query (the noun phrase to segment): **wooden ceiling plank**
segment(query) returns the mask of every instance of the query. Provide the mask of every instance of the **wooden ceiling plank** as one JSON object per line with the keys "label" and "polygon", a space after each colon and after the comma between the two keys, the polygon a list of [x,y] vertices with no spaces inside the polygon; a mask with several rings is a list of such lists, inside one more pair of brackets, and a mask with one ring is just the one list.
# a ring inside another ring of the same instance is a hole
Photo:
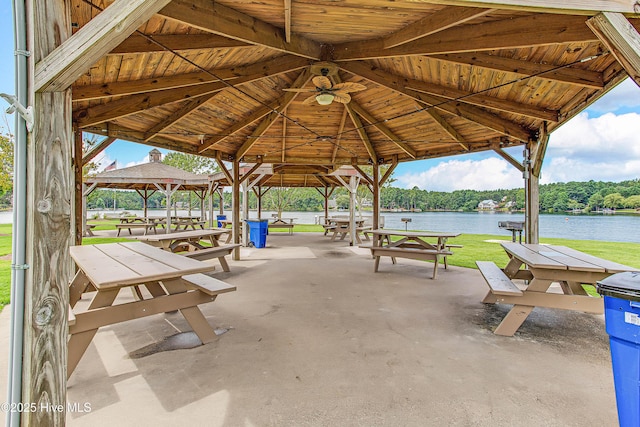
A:
{"label": "wooden ceiling plank", "polygon": [[590,42],[597,39],[586,25],[583,17],[559,15],[532,15],[521,17],[454,27],[390,49],[384,49],[382,38],[364,42],[348,42],[334,46],[334,61],[340,61],[405,56],[425,55],[518,48],[578,42]]}
{"label": "wooden ceiling plank", "polygon": [[558,111],[551,110],[535,106],[501,99],[479,93],[474,93],[453,88],[446,87],[426,82],[414,80],[406,79],[405,84],[406,88],[426,93],[486,108],[537,119],[549,121],[558,122]]}
{"label": "wooden ceiling plank", "polygon": [[251,46],[250,44],[215,34],[161,34],[147,35],[140,33],[134,33],[108,53],[110,55],[137,54],[166,51],[165,47],[175,51],[185,50],[202,49],[237,48]]}
{"label": "wooden ceiling plank", "polygon": [[614,1],[600,0],[569,0],[565,1],[549,0],[427,0],[428,3],[448,5],[454,5],[474,7],[492,7],[502,9],[551,13],[581,15],[592,15],[601,11],[617,12],[621,13],[632,14],[637,13],[634,7],[636,1],[632,0],[618,0]]}
{"label": "wooden ceiling plank", "polygon": [[491,129],[504,135],[511,136],[521,141],[526,142],[530,139],[531,132],[527,129],[523,128],[517,124],[477,107],[453,101],[449,102],[441,98],[407,89],[403,84],[404,78],[392,74],[379,69],[373,69],[371,65],[363,62],[340,63],[340,67],[345,70],[358,75],[377,84],[381,85],[396,92],[433,106],[438,109],[458,116],[474,122],[484,127]]}
{"label": "wooden ceiling plank", "polygon": [[86,153],[84,155],[82,159],[82,166],[84,166],[88,163],[117,139],[112,137],[111,137],[107,137],[95,145]]}
{"label": "wooden ceiling plank", "polygon": [[282,56],[253,64],[223,69],[213,69],[191,73],[188,73],[143,79],[73,87],[73,101],[83,101],[110,97],[136,94],[182,87],[195,86],[206,83],[214,82],[220,79],[227,80],[232,84],[238,78],[260,74],[267,77],[299,69],[309,65],[309,61],[303,58],[292,56]]}
{"label": "wooden ceiling plank", "polygon": [[355,127],[355,129],[363,143],[374,165],[377,165],[378,162],[378,158],[374,148],[370,141],[369,137],[366,132],[366,130],[361,121],[359,117],[350,104],[345,104],[345,107]]}
{"label": "wooden ceiling plank", "polygon": [[[236,158],[242,158],[247,152],[272,125],[281,115],[281,111],[284,111],[287,107],[295,98],[299,94],[296,92],[286,92],[283,98],[282,104],[280,106],[280,111],[271,111],[267,116],[256,128],[251,135],[236,152]],[[312,76],[311,72],[309,68],[305,68],[290,87],[293,89],[301,88],[309,82]]]}
{"label": "wooden ceiling plank", "polygon": [[629,76],[640,86],[640,35],[631,23],[622,14],[616,13],[603,12],[588,20],[587,24],[623,67]]}
{"label": "wooden ceiling plank", "polygon": [[147,1],[143,0],[116,0],[73,35],[66,40],[48,55],[36,64],[33,80],[33,90],[37,92],[53,92],[66,90],[98,60],[123,41],[139,27],[167,4],[170,0]]}
{"label": "wooden ceiling plank", "polygon": [[286,41],[281,29],[270,24],[216,2],[205,0],[174,0],[158,13],[162,16],[185,23],[205,31],[253,44],[270,48],[283,52],[312,59],[319,60],[322,49],[320,44],[307,38],[292,34],[290,43]]}
{"label": "wooden ceiling plank", "polygon": [[469,151],[470,147],[468,143],[466,143],[465,138],[452,126],[436,111],[433,109],[428,109],[424,111],[430,115],[433,120],[438,124],[443,131],[456,141],[467,151]]}
{"label": "wooden ceiling plank", "polygon": [[368,123],[376,128],[397,146],[411,157],[415,159],[416,157],[416,152],[390,129],[383,123],[375,118],[372,114],[367,111],[360,105],[354,101],[351,101],[350,105],[354,111]]}
{"label": "wooden ceiling plank", "polygon": [[149,129],[144,134],[145,140],[150,140],[185,117],[197,110],[201,106],[203,105],[216,95],[215,93],[204,96],[200,96],[193,99],[190,99],[183,103],[178,110],[174,111],[172,114]]}
{"label": "wooden ceiling plank", "polygon": [[383,40],[383,47],[386,49],[398,46],[455,26],[490,13],[494,9],[485,9],[466,7],[451,6],[442,9],[434,13],[428,15],[418,20],[387,36]]}
{"label": "wooden ceiling plank", "polygon": [[463,52],[451,54],[433,55],[429,57],[438,60],[473,66],[493,70],[513,73],[523,77],[535,75],[538,78],[600,90],[604,87],[604,83],[602,74],[597,72],[581,69],[576,67],[566,67],[558,69],[557,65],[542,64],[478,52]]}
{"label": "wooden ceiling plank", "polygon": [[[84,127],[104,122],[136,113],[151,108],[185,100],[191,100],[199,96],[206,96],[224,89],[228,88],[230,83],[220,82],[211,82],[188,87],[176,88],[133,95],[76,112],[75,117],[79,126]],[[284,60],[283,64],[274,65],[270,72],[269,76],[259,73],[239,77],[233,80],[233,85],[243,84],[274,75],[291,71],[291,66]],[[295,69],[300,68],[295,65]]]}

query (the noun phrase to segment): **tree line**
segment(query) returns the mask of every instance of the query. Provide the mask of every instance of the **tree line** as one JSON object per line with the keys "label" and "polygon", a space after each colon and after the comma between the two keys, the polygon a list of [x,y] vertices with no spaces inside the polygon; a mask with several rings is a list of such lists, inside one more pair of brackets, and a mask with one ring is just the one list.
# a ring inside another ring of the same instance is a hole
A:
{"label": "tree line", "polygon": [[[588,212],[606,209],[640,209],[640,180],[630,180],[616,183],[599,181],[556,183],[540,185],[540,211],[550,213],[578,210]],[[496,202],[498,209],[509,210],[523,210],[525,205],[524,189],[507,189],[480,191],[474,190],[458,190],[451,192],[445,192],[422,190],[416,187],[412,189],[405,189],[389,186],[381,189],[381,208],[386,210],[453,211],[474,211],[480,202],[490,200]],[[286,210],[293,211],[323,211],[324,198],[313,188],[293,188],[283,189],[271,188],[262,199],[262,209],[270,211]],[[140,196],[134,192],[106,190],[98,189],[93,192],[88,200],[88,208],[93,209],[112,209],[115,202],[118,209],[131,210],[142,209],[142,202]],[[178,192],[176,200],[179,207],[186,208],[190,205],[195,209],[199,209],[199,199],[193,195]],[[339,188],[333,193],[332,200],[338,208],[348,208],[349,196],[345,189]],[[149,198],[149,208],[165,208],[164,196],[157,193]],[[364,187],[359,190],[358,197],[364,207],[371,204],[371,193]],[[248,203],[253,210],[257,207],[257,198],[251,191]],[[231,193],[224,193],[224,203],[227,208],[231,205]],[[219,202],[218,197],[214,197],[214,205],[218,210]]]}

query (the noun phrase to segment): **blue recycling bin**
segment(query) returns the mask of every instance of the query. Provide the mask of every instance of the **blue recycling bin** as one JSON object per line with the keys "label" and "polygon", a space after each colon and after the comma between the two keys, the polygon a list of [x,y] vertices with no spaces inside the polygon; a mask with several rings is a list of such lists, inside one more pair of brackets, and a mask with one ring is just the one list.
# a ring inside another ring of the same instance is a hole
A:
{"label": "blue recycling bin", "polygon": [[227,216],[225,215],[218,215],[216,216],[217,224],[218,228],[223,228],[223,224],[219,221],[223,220],[226,220],[227,218]]}
{"label": "blue recycling bin", "polygon": [[626,272],[613,275],[597,283],[597,292],[604,296],[605,318],[606,330],[610,338],[610,347],[618,415],[620,427],[640,426],[640,272]]}
{"label": "blue recycling bin", "polygon": [[256,220],[247,220],[245,221],[249,228],[249,241],[257,248],[262,248],[266,247],[266,238],[268,231],[268,220],[264,219],[260,219]]}

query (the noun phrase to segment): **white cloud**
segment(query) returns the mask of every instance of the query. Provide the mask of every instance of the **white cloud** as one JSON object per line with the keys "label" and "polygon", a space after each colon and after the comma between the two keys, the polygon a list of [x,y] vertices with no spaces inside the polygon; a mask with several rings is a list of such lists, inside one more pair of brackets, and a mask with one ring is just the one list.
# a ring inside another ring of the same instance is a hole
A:
{"label": "white cloud", "polygon": [[142,164],[149,163],[149,157],[147,154],[145,157],[140,160],[135,161],[131,161],[127,163],[123,166],[119,166],[119,168],[125,168],[134,166]]}
{"label": "white cloud", "polygon": [[640,178],[640,113],[616,114],[609,113],[596,118],[590,118],[587,113],[581,113],[551,135],[543,166],[541,179],[541,183],[594,180],[617,181]]}
{"label": "white cloud", "polygon": [[522,174],[506,161],[500,158],[488,158],[481,160],[448,160],[421,172],[404,174],[397,177],[396,185],[403,188],[413,188],[414,186],[431,191],[450,191],[462,189],[487,190],[493,189],[516,188],[523,186]]}
{"label": "white cloud", "polygon": [[640,107],[640,89],[629,77],[627,79],[610,91],[603,97],[587,109],[596,112],[610,112],[615,111],[621,108],[629,108]]}

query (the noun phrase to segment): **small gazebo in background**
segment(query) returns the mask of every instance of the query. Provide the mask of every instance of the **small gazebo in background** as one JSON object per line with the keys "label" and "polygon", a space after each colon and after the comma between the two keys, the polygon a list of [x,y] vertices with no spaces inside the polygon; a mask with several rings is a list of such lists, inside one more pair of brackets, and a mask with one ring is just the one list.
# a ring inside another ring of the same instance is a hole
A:
{"label": "small gazebo in background", "polygon": [[162,192],[166,198],[167,233],[170,229],[171,219],[171,196],[177,191],[193,191],[200,200],[200,208],[202,220],[206,218],[205,199],[211,192],[212,187],[207,175],[198,175],[161,163],[161,152],[153,148],[149,153],[149,162],[135,166],[103,172],[91,177],[86,178],[83,184],[83,229],[86,229],[86,200],[89,194],[96,188],[105,188],[125,190],[135,190],[142,197],[144,216],[147,217],[148,207],[148,199],[157,191]]}

